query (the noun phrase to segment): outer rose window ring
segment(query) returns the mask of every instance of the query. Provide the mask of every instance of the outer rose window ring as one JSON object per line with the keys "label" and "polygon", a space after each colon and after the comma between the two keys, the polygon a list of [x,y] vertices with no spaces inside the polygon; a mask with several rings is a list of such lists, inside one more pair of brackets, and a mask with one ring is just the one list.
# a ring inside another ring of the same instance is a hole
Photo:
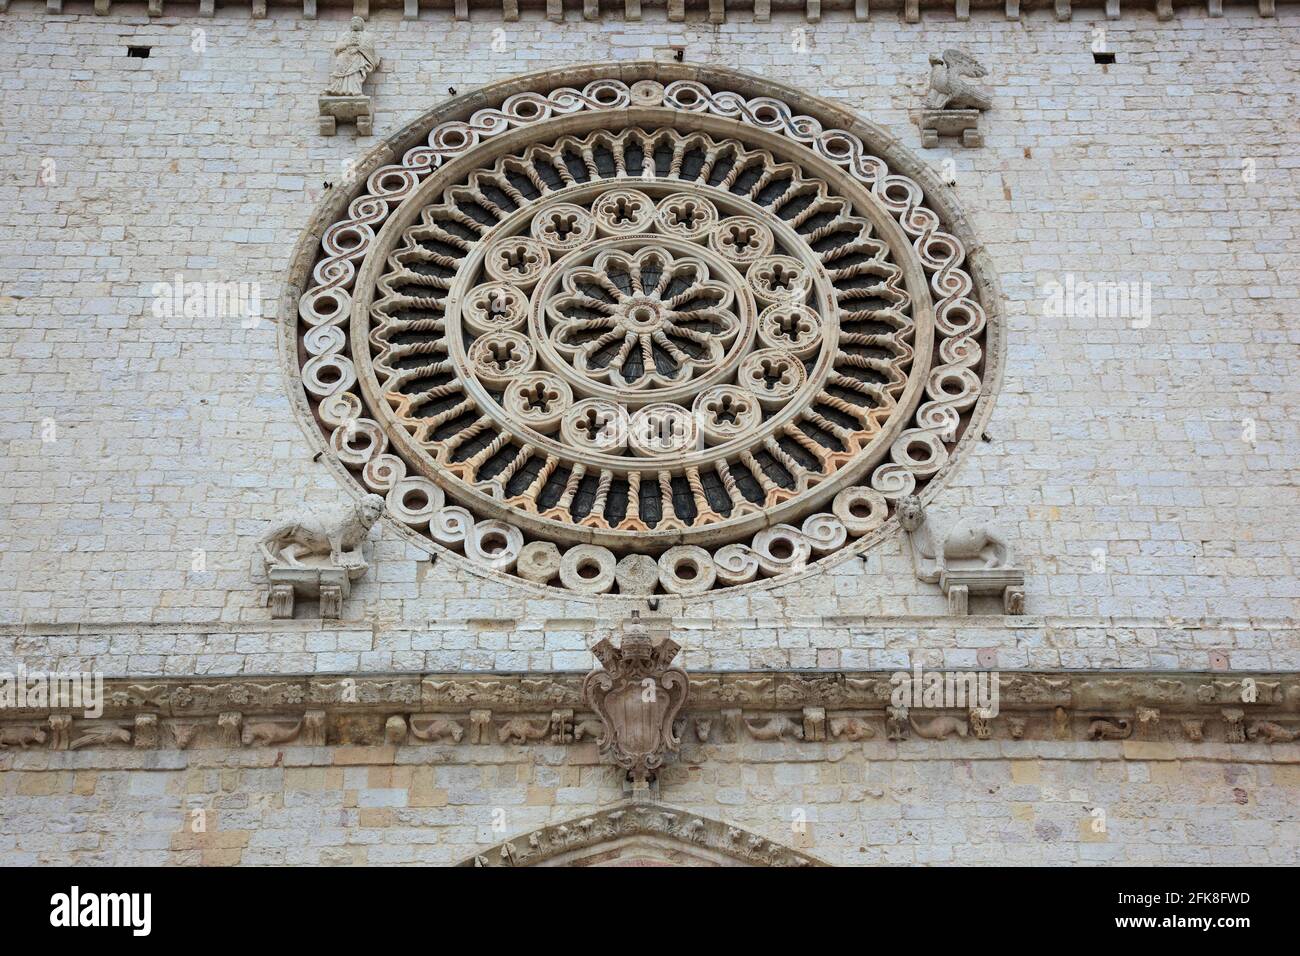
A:
{"label": "outer rose window ring", "polygon": [[[609,543],[620,556],[640,552],[658,554],[668,545],[690,540],[700,531],[709,530],[715,538],[706,545],[710,552],[723,544],[748,549],[758,546],[747,535],[771,524],[786,528],[775,540],[786,540],[792,532],[810,542],[810,560],[855,548],[852,540],[818,550],[814,542],[841,540],[814,517],[839,522],[830,512],[830,499],[853,487],[856,503],[864,493],[874,493],[887,503],[949,473],[954,450],[988,414],[988,381],[995,381],[1000,362],[1000,328],[990,325],[985,307],[997,304],[990,278],[982,274],[975,282],[962,269],[965,245],[957,236],[943,232],[944,218],[925,208],[922,191],[904,177],[888,170],[879,153],[925,184],[926,192],[939,194],[941,210],[950,218],[954,215],[943,191],[915,161],[872,127],[844,117],[841,110],[765,83],[761,107],[746,115],[745,103],[758,81],[726,71],[635,64],[620,70],[620,80],[585,84],[592,97],[581,87],[555,91],[556,80],[538,76],[527,81],[543,92],[525,94],[520,80],[508,82],[492,89],[514,90],[517,103],[549,100],[554,106],[540,110],[534,125],[563,116],[566,130],[576,133],[574,119],[593,120],[592,114],[608,110],[618,115],[617,121],[603,116],[590,124],[621,130],[620,122],[644,121],[638,107],[627,108],[626,85],[638,72],[639,101],[656,100],[656,84],[645,77],[658,73],[668,80],[664,102],[669,110],[690,112],[690,125],[713,130],[739,120],[746,131],[740,142],[751,148],[767,145],[764,139],[783,141],[780,162],[804,149],[809,159],[801,168],[836,167],[849,170],[863,191],[852,199],[857,214],[862,196],[891,218],[880,226],[881,235],[893,231],[891,250],[899,243],[920,254],[898,265],[908,274],[907,288],[914,288],[918,274],[928,299],[914,303],[920,309],[929,308],[955,320],[935,331],[933,351],[916,355],[911,370],[936,368],[931,382],[963,382],[960,411],[940,398],[952,390],[915,382],[910,375],[905,398],[883,418],[872,445],[871,464],[862,465],[861,450],[845,449],[848,460],[838,461],[804,488],[772,487],[762,501],[733,499],[732,515],[706,515],[701,507],[693,515],[688,502],[686,527],[663,527],[665,511],[644,530],[627,535],[637,542],[631,548],[618,539],[616,527],[601,527],[595,512],[578,507],[561,522],[519,507],[518,485],[492,490],[493,478],[457,487],[456,482],[435,481],[448,493],[447,507],[469,505],[473,520],[499,519],[523,529],[527,540],[554,540],[564,549],[585,540]],[[389,216],[380,206],[378,221],[370,211],[371,225],[347,220],[361,211],[361,199],[355,199],[348,214],[335,210],[336,225],[324,229],[324,258],[317,262],[313,275],[299,284],[306,289],[298,310],[307,324],[347,324],[326,312],[330,304],[360,308],[368,292],[356,273],[378,272],[375,236],[391,235],[402,215]],[[489,118],[497,106],[487,106],[467,125],[453,118],[427,135],[445,154],[432,175],[419,172],[419,164],[404,167],[400,161],[370,176],[370,186],[391,193],[402,183],[407,199],[464,159],[480,168],[496,143],[498,156],[510,151],[506,139],[519,130],[499,127]],[[373,453],[358,469],[353,461],[350,470],[366,486],[383,493],[382,485],[398,471],[438,479],[413,452],[411,430],[386,427],[387,448],[372,441]],[[687,468],[678,468],[662,487],[665,508],[678,508],[678,500],[694,494],[697,502],[715,501],[717,496],[701,497],[700,484]],[[339,428],[329,419],[357,407],[345,394],[322,395],[316,417],[328,434]],[[743,583],[746,575],[732,548],[728,553],[730,569],[717,587]],[[756,578],[804,572],[800,567],[779,567],[770,559]],[[366,366],[356,370],[363,396],[372,394]],[[345,381],[350,351],[345,348],[336,354]],[[347,250],[334,245],[333,234],[354,236]],[[365,420],[374,402],[367,398],[356,411]],[[923,462],[916,458],[916,449],[927,446],[933,453]],[[434,535],[435,541],[460,551],[453,535],[445,540]],[[815,324],[802,323],[803,334],[815,336]],[[596,68],[584,68],[571,75],[593,76]],[[494,557],[493,566],[502,571],[510,563]],[[421,150],[407,150],[406,162],[410,164]],[[358,330],[354,323],[350,342],[355,346]],[[548,138],[535,130],[531,135],[536,141]],[[781,99],[798,104],[795,110],[785,106]],[[803,109],[823,117],[812,121]],[[964,231],[964,222],[956,215],[956,227]],[[549,428],[549,417],[534,415]],[[521,127],[529,125],[526,118],[514,121]],[[716,443],[720,430],[706,440]],[[413,143],[410,132],[399,138]],[[699,81],[696,76],[710,80],[712,87]],[[698,94],[692,97],[683,94],[689,88]],[[463,129],[479,130],[465,137]],[[512,109],[507,95],[504,111]],[[666,590],[663,580],[655,590]],[[738,92],[720,92],[729,86]]]}

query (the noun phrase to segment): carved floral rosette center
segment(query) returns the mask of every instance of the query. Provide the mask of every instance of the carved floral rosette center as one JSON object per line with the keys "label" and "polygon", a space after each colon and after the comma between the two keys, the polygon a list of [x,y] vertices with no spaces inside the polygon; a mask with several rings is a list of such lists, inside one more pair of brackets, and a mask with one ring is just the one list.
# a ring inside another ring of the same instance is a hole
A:
{"label": "carved floral rosette center", "polygon": [[797,111],[779,97],[745,95],[695,78],[689,68],[637,63],[621,73],[642,79],[595,79],[578,89],[547,81],[436,125],[400,161],[372,172],[344,215],[327,228],[300,302],[294,354],[306,394],[335,458],[369,490],[385,496],[393,518],[481,567],[585,594],[693,594],[796,572],[880,529],[899,499],[945,471],[986,387],[988,320],[961,241],[928,204],[920,186],[892,167],[859,132]]}

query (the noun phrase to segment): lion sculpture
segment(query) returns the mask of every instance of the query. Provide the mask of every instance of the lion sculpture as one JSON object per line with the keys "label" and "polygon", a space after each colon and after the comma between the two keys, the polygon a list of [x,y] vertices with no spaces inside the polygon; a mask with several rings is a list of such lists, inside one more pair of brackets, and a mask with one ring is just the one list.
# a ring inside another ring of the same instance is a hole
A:
{"label": "lion sculpture", "polygon": [[955,561],[982,561],[985,568],[1006,568],[1012,565],[1011,546],[1004,537],[984,524],[965,519],[957,520],[938,543],[935,538],[920,501],[915,495],[907,495],[899,501],[898,512],[901,525],[911,536],[919,557],[936,563],[932,577],[936,581],[938,576]]}
{"label": "lion sculpture", "polygon": [[305,567],[302,558],[326,557],[331,565],[355,572],[364,571],[367,566],[362,553],[362,545],[371,529],[383,513],[386,503],[381,496],[370,493],[358,502],[332,508],[312,508],[272,527],[261,540],[260,549],[268,569],[276,565],[297,568]]}

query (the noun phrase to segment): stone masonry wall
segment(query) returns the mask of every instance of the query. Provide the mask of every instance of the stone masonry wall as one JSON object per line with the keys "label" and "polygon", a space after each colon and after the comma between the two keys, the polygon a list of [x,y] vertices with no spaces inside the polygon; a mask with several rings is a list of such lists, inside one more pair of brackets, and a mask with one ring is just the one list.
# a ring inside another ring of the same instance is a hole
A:
{"label": "stone masonry wall", "polygon": [[[717,634],[692,644],[692,666],[889,666],[910,647],[991,648],[1050,666],[1297,667],[1297,440],[1297,168],[1295,7],[1270,20],[1240,7],[1215,20],[1187,8],[1168,24],[1141,10],[1115,23],[1083,10],[1068,24],[1036,11],[1019,24],[985,12],[962,24],[928,12],[923,26],[830,14],[817,26],[780,13],[769,23],[582,22],[450,20],[441,12],[410,23],[385,10],[371,19],[386,64],[377,79],[376,139],[448,95],[501,77],[568,61],[643,58],[680,43],[689,58],[761,72],[845,103],[919,147],[907,110],[917,106],[929,52],[961,44],[990,66],[995,100],[984,149],[925,151],[936,167],[952,158],[959,197],[996,262],[1009,316],[1009,354],[987,441],[962,464],[935,508],[992,517],[1015,538],[1028,570],[1028,619],[1010,630],[997,618],[953,638],[927,617],[944,613],[942,595],[912,579],[897,540],[783,587],[751,587],[673,609]],[[272,312],[291,247],[326,185],[373,142],[317,135],[314,103],[344,11],[324,11],[316,22],[277,8],[264,21],[224,8],[216,19],[131,12],[53,16],[21,0],[3,18],[0,77],[7,112],[0,136],[0,309],[5,466],[0,483],[0,656],[39,666],[99,666],[111,673],[587,666],[581,635],[624,614],[619,600],[585,601],[481,577],[382,534],[376,568],[347,605],[358,625],[335,631],[289,625],[269,633],[265,594],[249,582],[252,546],[267,520],[333,480],[291,416],[275,355],[275,324],[153,316],[154,283],[204,279],[257,282]],[[1150,282],[1152,322],[1044,316],[1042,287],[1066,278]],[[1093,63],[1091,29],[1101,25],[1115,65]],[[127,57],[128,44],[151,47],[148,59]]]}
{"label": "stone masonry wall", "polygon": [[[664,806],[716,819],[840,865],[976,864],[1295,865],[1300,862],[1300,765],[1270,760],[1271,749],[1220,744],[985,742],[869,742],[851,745],[753,743],[686,754],[663,775]],[[561,747],[508,747],[402,748],[304,748],[135,754],[128,751],[34,752],[12,756],[12,771],[0,775],[0,859],[9,864],[207,865],[453,864],[473,856],[486,846],[548,824],[569,823],[623,798],[612,768],[598,763],[594,742]]]}

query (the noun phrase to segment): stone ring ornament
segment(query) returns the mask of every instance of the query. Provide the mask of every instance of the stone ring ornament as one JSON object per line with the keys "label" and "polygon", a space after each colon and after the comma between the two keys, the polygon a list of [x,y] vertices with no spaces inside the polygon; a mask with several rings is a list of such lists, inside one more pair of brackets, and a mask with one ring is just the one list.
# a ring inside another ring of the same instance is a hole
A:
{"label": "stone ring ornament", "polygon": [[301,290],[284,352],[301,382],[296,395],[339,466],[368,493],[419,492],[442,510],[391,508],[396,520],[485,571],[587,594],[694,594],[802,573],[820,561],[876,540],[900,498],[943,478],[986,416],[1001,357],[996,292],[960,216],[933,175],[881,131],[815,98],[729,70],[638,62],[525,76],[446,103],[380,147],[345,200],[329,202],[301,248],[289,286]]}

